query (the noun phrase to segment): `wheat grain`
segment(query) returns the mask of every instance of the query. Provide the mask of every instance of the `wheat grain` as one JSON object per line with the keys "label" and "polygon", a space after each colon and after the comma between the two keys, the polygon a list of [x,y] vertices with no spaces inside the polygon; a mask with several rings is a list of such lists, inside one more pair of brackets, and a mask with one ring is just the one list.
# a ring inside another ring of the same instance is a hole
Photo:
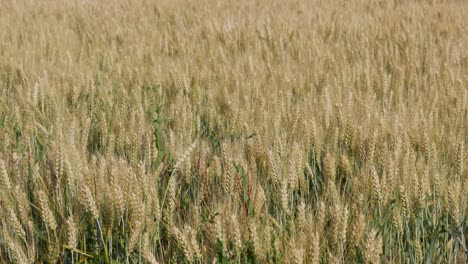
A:
{"label": "wheat grain", "polygon": [[44,191],[40,190],[38,192],[38,198],[40,211],[42,219],[47,225],[51,230],[55,230],[57,228],[57,224],[54,216],[51,210],[50,209],[48,199]]}
{"label": "wheat grain", "polygon": [[76,249],[77,245],[77,228],[73,219],[73,216],[69,216],[67,220],[67,240],[68,246],[72,249]]}
{"label": "wheat grain", "polygon": [[8,218],[10,224],[15,234],[25,242],[26,242],[26,233],[23,228],[14,210],[10,206],[10,208],[6,214]]}
{"label": "wheat grain", "polygon": [[0,160],[0,183],[3,189],[8,190],[6,191],[11,191],[11,187],[10,178],[9,178],[5,163],[3,160]]}

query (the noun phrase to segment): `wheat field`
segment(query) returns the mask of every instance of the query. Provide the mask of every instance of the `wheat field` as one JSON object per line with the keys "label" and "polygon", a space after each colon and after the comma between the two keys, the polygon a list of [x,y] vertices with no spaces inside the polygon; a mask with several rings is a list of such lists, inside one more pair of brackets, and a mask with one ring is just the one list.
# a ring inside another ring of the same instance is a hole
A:
{"label": "wheat field", "polygon": [[375,1],[369,0],[257,0],[253,1],[123,0],[1,0],[0,9],[0,263],[467,263],[468,251],[468,0],[406,0]]}

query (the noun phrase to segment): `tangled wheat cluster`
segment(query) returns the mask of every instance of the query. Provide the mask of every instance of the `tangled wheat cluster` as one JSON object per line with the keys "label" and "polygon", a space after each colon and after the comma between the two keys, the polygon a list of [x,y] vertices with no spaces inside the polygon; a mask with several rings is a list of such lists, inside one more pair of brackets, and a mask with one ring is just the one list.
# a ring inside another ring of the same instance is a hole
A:
{"label": "tangled wheat cluster", "polygon": [[3,0],[0,8],[0,261],[7,263],[339,263],[467,263],[468,170],[467,166],[468,122],[468,8],[467,1],[426,1],[317,0],[197,1],[175,0],[152,1],[120,0],[84,1],[70,0]]}

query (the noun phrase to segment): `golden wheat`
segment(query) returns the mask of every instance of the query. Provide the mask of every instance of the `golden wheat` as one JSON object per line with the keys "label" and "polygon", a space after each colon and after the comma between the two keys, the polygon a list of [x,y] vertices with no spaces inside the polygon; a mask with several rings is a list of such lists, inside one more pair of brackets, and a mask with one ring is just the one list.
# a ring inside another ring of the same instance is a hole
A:
{"label": "golden wheat", "polygon": [[467,149],[468,137],[468,26],[466,1],[453,0],[421,1],[324,0],[192,1],[106,0],[100,1],[50,0],[46,1],[4,0],[0,8],[0,255],[5,263],[421,263],[465,263],[467,259],[468,198]]}

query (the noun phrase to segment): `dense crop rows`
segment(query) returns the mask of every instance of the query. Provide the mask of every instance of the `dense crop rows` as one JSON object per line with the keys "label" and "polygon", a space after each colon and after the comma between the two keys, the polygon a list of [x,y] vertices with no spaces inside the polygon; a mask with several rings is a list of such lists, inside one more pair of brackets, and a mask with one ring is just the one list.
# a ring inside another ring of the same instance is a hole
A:
{"label": "dense crop rows", "polygon": [[428,1],[314,0],[198,1],[176,0],[151,1],[123,0],[82,1],[74,0],[3,0],[0,4],[0,262],[12,263],[341,263],[466,263],[468,254],[468,34],[468,1]]}

